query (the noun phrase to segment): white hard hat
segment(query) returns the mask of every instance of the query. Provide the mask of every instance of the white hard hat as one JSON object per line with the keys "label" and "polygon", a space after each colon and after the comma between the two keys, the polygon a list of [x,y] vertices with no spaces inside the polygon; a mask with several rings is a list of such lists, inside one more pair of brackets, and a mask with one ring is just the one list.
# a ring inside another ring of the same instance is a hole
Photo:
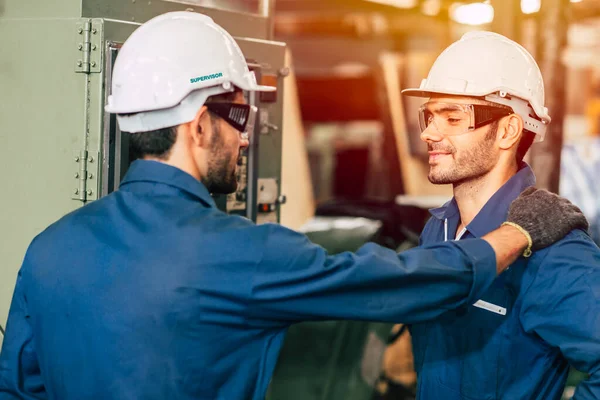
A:
{"label": "white hard hat", "polygon": [[156,17],[142,25],[129,37],[120,50],[116,60],[112,77],[112,91],[105,109],[111,113],[132,115],[117,115],[121,130],[127,132],[144,132],[174,126],[191,121],[209,96],[234,91],[234,86],[247,91],[275,91],[274,87],[257,85],[255,74],[250,71],[244,56],[232,36],[207,16],[192,12],[171,12]]}
{"label": "white hard hat", "polygon": [[[509,106],[524,119],[524,128],[536,134],[536,141],[543,141],[547,126],[551,119],[545,106],[544,84],[540,69],[531,54],[519,44],[499,34],[483,31],[476,31],[468,33],[441,53],[432,67],[427,78],[423,80],[419,89],[407,89],[401,92],[406,96],[429,97],[433,94],[443,94],[482,97],[494,102]],[[537,118],[531,117],[532,112]]]}

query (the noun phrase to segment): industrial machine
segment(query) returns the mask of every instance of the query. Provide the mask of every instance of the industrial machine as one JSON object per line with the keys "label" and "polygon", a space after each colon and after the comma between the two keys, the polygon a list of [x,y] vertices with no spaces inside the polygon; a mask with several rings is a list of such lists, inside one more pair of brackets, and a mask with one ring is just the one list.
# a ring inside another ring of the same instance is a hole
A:
{"label": "industrial machine", "polygon": [[261,12],[256,14],[228,11],[163,0],[126,1],[118,0],[61,0],[50,2],[38,2],[18,0],[1,0],[0,6],[0,127],[3,143],[0,153],[4,166],[0,182],[5,189],[0,214],[2,267],[0,271],[0,326],[5,324],[17,273],[29,243],[45,227],[66,214],[117,189],[130,163],[127,138],[119,131],[115,116],[104,112],[104,106],[111,87],[111,71],[122,44],[140,24],[162,13],[187,10],[206,14],[230,32],[238,42],[258,80],[278,88],[276,92],[253,96],[247,100],[260,109],[250,146],[239,169],[241,183],[236,193],[215,199],[219,207],[225,211],[242,215],[258,223],[279,221],[280,205],[285,199],[280,192],[281,169],[283,80],[287,73],[285,65],[285,44],[270,40],[272,34],[269,1],[261,1]]}

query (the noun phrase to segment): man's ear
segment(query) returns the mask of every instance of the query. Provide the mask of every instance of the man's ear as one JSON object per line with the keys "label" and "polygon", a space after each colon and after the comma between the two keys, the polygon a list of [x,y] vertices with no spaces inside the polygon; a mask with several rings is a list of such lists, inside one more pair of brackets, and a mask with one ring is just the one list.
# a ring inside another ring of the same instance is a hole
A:
{"label": "man's ear", "polygon": [[522,135],[523,131],[523,120],[519,115],[513,114],[501,120],[501,135],[499,138],[499,148],[506,150],[518,145]]}
{"label": "man's ear", "polygon": [[206,106],[202,106],[199,110],[195,116],[194,120],[189,123],[189,131],[193,142],[195,146],[201,147],[205,147],[209,142],[209,138],[210,126],[211,122],[209,113]]}

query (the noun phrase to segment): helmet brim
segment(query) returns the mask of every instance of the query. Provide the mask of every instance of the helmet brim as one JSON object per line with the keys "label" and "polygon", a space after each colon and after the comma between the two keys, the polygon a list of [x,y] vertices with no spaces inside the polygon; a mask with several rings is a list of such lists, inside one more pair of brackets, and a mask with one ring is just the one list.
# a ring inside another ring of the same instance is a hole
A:
{"label": "helmet brim", "polygon": [[249,84],[245,82],[232,82],[234,85],[241,89],[245,91],[256,92],[273,92],[277,90],[277,88],[272,86],[262,85],[253,84]]}
{"label": "helmet brim", "polygon": [[401,94],[405,96],[414,97],[430,97],[434,92],[428,91],[424,91],[420,89],[410,88],[411,89],[406,89],[401,91]]}
{"label": "helmet brim", "polygon": [[484,96],[484,94],[474,94],[457,92],[429,90],[418,89],[414,88],[409,88],[411,89],[406,89],[401,91],[402,95],[410,97],[419,97],[423,98],[430,97],[435,94],[456,96],[460,96],[477,97]]}
{"label": "helmet brim", "polygon": [[258,85],[253,89],[251,89],[252,91],[261,92],[272,92],[276,91],[277,88],[272,86]]}

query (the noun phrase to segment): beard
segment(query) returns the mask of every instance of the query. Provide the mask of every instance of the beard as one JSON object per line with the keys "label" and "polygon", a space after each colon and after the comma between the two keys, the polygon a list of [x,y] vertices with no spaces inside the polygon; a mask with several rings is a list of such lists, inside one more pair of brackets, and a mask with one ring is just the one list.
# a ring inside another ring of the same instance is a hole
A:
{"label": "beard", "polygon": [[233,150],[227,150],[219,125],[216,120],[213,120],[211,115],[213,134],[210,145],[210,150],[211,157],[208,161],[208,171],[205,177],[201,180],[211,194],[230,194],[237,190],[238,183],[236,170],[236,166],[241,155],[239,149],[236,155]]}
{"label": "beard", "polygon": [[428,145],[429,151],[441,151],[448,152],[452,158],[452,166],[438,165],[431,165],[428,178],[431,183],[436,184],[458,184],[485,176],[496,164],[499,156],[495,153],[492,145],[496,137],[498,126],[498,122],[494,122],[490,127],[484,139],[478,142],[469,148],[458,152],[453,146],[434,143]]}

